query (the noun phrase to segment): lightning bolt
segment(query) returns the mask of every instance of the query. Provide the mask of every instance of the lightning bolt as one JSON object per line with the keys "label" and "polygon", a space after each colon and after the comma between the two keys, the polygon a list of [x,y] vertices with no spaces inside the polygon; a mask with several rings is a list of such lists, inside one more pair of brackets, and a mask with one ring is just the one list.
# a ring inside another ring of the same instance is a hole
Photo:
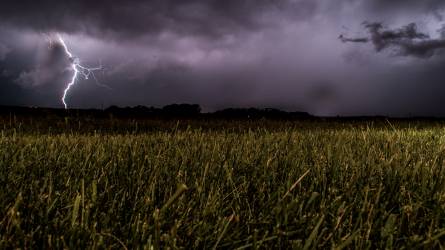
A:
{"label": "lightning bolt", "polygon": [[65,42],[60,34],[57,34],[57,37],[60,43],[63,47],[66,54],[68,56],[71,63],[71,67],[73,71],[74,72],[70,82],[68,82],[65,89],[64,90],[63,95],[61,101],[63,102],[65,109],[68,109],[68,106],[66,102],[66,98],[69,92],[73,85],[75,85],[78,76],[82,76],[85,80],[89,79],[90,76],[92,76],[96,82],[97,85],[110,89],[108,86],[99,83],[97,79],[94,74],[94,71],[103,70],[102,66],[91,68],[84,66],[80,64],[80,59],[74,56],[73,55],[69,50]]}

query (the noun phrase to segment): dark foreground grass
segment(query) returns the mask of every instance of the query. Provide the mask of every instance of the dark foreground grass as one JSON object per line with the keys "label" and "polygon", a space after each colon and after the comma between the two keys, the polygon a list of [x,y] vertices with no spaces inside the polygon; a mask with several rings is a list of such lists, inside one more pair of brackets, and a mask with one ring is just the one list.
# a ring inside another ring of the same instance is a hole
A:
{"label": "dark foreground grass", "polygon": [[116,248],[225,249],[292,248],[296,249],[331,248],[381,249],[386,248],[441,248],[445,238],[445,130],[442,126],[427,126],[423,128],[393,125],[374,129],[362,123],[345,125],[312,123],[308,121],[269,128],[261,127],[236,130],[190,128],[116,134],[101,132],[77,133],[71,129],[65,133],[30,133],[5,128],[0,137],[0,248]]}

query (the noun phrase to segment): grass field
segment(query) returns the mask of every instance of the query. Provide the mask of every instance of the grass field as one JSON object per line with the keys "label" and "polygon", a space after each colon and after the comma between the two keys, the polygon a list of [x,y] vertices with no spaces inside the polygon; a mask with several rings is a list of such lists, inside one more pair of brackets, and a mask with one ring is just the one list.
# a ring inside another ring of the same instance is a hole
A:
{"label": "grass field", "polygon": [[259,121],[114,121],[88,122],[65,119],[54,120],[50,124],[7,117],[1,120],[0,151],[0,248],[101,248],[192,249],[232,248],[249,249],[287,248],[301,249],[328,248],[382,249],[387,248],[442,248],[445,241],[445,125],[440,122],[379,122],[301,121],[297,122]]}

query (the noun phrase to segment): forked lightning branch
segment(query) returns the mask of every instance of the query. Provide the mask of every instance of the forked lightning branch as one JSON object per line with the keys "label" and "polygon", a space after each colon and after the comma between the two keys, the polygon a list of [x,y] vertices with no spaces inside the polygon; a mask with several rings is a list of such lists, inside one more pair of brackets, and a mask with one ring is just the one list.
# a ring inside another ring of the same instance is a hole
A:
{"label": "forked lightning branch", "polygon": [[97,79],[94,73],[96,71],[101,70],[103,69],[102,64],[98,67],[91,68],[81,65],[80,59],[72,54],[68,48],[65,42],[60,34],[58,34],[57,37],[61,45],[63,46],[64,50],[68,57],[71,64],[71,68],[73,72],[73,75],[71,79],[67,84],[64,90],[63,95],[61,101],[63,102],[65,109],[68,109],[68,104],[67,106],[66,98],[73,85],[75,85],[76,81],[77,81],[79,76],[83,77],[86,80],[90,78],[91,76],[95,80],[98,85],[104,87],[109,88],[108,86],[100,84]]}

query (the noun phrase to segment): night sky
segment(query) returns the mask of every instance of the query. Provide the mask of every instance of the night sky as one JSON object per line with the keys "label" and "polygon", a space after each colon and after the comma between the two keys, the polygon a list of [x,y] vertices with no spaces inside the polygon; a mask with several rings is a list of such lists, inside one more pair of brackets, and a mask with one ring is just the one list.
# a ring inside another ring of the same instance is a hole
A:
{"label": "night sky", "polygon": [[100,108],[112,105],[125,106],[145,105],[158,107],[174,103],[198,103],[206,112],[231,107],[265,107],[305,111],[318,115],[445,116],[445,0],[231,0],[47,0],[2,0],[0,7],[0,105],[17,105],[55,107],[64,108],[60,98],[73,73],[70,67],[70,61],[56,37],[60,34],[73,54],[79,58],[82,64],[92,67],[102,64],[105,68],[96,74],[97,80],[111,88],[100,87],[93,79],[78,81],[67,97],[68,106],[75,108]]}

